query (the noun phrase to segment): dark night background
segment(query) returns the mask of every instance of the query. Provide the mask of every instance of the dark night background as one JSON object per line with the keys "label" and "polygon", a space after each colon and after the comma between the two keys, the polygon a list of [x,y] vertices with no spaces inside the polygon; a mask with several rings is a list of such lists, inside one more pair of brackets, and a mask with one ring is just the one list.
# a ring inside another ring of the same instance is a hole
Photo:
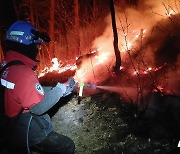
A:
{"label": "dark night background", "polygon": [[0,16],[1,28],[1,32],[5,29],[7,29],[13,22],[17,20],[17,18],[14,7],[14,1],[12,0],[5,0],[7,1],[2,0],[1,2],[0,0]]}

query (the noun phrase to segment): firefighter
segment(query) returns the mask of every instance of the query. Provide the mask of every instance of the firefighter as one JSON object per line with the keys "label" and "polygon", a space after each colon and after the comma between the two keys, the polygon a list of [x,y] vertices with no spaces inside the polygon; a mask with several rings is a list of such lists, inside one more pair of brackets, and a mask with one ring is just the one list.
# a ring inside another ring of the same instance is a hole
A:
{"label": "firefighter", "polygon": [[35,69],[39,62],[36,58],[38,53],[39,47],[43,41],[50,41],[49,37],[44,34],[39,32],[31,23],[24,21],[17,21],[12,24],[8,30],[4,42],[5,57],[3,62],[3,66],[13,61],[15,63],[10,66],[4,70],[1,76],[1,83],[5,88],[4,104],[5,106],[5,113],[8,118],[6,126],[8,131],[8,141],[9,153],[30,153],[32,149],[38,149],[43,152],[47,152],[65,154],[73,154],[75,149],[74,143],[69,137],[56,133],[53,129],[50,117],[46,112],[52,107],[58,102],[59,102],[60,98],[68,95],[72,92],[73,88],[68,88],[67,84],[63,84],[59,83],[49,91],[45,93],[35,73]]}

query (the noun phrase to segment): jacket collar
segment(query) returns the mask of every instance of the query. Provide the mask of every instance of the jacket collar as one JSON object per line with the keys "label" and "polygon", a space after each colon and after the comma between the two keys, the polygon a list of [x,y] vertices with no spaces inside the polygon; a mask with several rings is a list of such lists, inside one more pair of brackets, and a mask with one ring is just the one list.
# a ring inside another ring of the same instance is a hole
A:
{"label": "jacket collar", "polygon": [[22,61],[24,64],[28,66],[29,66],[32,70],[35,66],[36,68],[39,63],[39,62],[33,60],[15,51],[9,50],[11,51],[7,51],[4,61],[7,63],[11,61],[18,60]]}

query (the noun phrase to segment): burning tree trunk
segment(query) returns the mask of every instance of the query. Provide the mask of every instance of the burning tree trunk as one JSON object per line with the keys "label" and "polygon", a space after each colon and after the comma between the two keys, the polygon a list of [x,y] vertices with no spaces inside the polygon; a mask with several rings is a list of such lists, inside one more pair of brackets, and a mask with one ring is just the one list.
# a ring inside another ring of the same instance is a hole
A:
{"label": "burning tree trunk", "polygon": [[51,40],[49,44],[49,50],[50,58],[53,58],[54,56],[54,50],[53,52],[54,48],[54,14],[55,4],[54,0],[51,0],[50,3],[50,16],[49,31],[49,35],[51,39]]}
{"label": "burning tree trunk", "polygon": [[79,28],[79,5],[78,0],[74,0],[74,6],[75,20],[75,28],[74,26],[75,32],[75,41],[76,39],[75,44],[76,56],[80,57],[79,56],[81,55],[80,50],[80,43]]}
{"label": "burning tree trunk", "polygon": [[114,50],[116,58],[116,63],[114,68],[114,72],[117,74],[118,74],[120,69],[121,63],[121,57],[120,52],[118,46],[118,37],[116,25],[115,13],[113,0],[109,0],[110,6],[111,15],[112,21],[112,25],[114,37],[114,43],[113,41],[114,46]]}

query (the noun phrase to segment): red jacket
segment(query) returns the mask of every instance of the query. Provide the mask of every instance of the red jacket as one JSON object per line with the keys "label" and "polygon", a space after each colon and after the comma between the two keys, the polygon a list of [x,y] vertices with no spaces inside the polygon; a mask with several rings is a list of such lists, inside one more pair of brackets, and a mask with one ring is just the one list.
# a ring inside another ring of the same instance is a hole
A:
{"label": "red jacket", "polygon": [[5,93],[5,110],[6,114],[8,117],[12,117],[16,116],[20,112],[23,107],[25,113],[26,112],[27,112],[29,108],[43,100],[44,94],[43,88],[41,86],[35,73],[32,69],[36,66],[38,65],[38,63],[23,55],[17,52],[13,51],[8,51],[4,60],[7,63],[14,60],[18,60],[22,61],[25,65],[15,65],[11,66],[5,70],[2,74],[1,78],[4,79],[5,83],[9,84],[10,82],[10,88],[6,88]]}

